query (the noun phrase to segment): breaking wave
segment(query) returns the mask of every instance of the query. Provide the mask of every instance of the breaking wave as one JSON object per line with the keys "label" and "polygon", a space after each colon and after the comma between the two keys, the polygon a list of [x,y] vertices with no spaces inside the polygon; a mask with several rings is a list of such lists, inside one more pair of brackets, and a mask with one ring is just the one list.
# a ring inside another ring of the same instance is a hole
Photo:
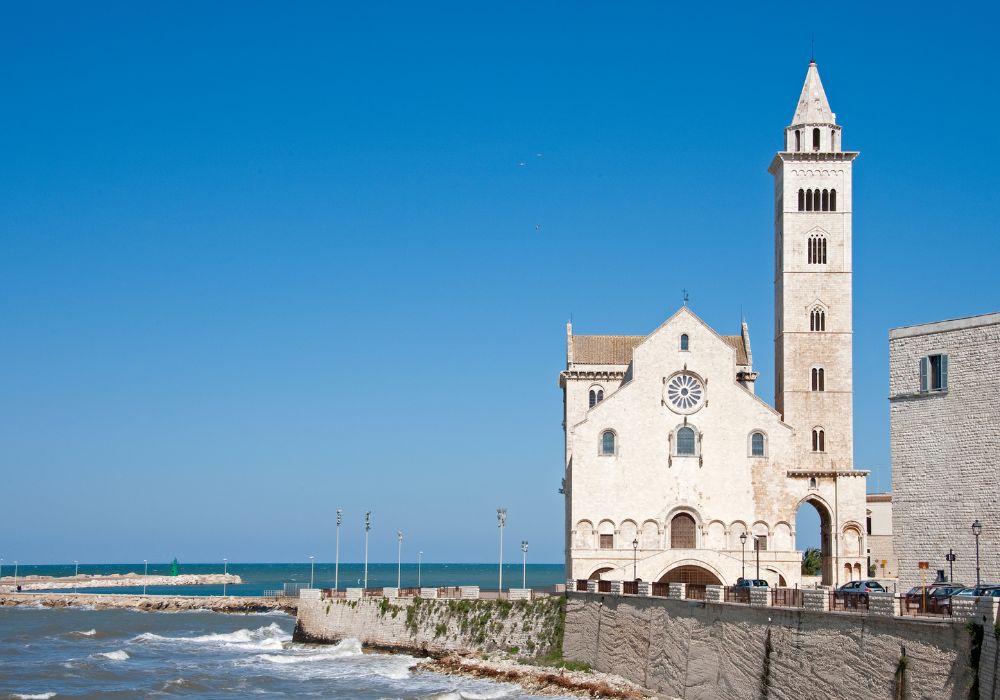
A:
{"label": "breaking wave", "polygon": [[99,657],[114,661],[124,661],[130,658],[130,656],[125,650],[114,650],[116,651],[98,653],[93,656]]}

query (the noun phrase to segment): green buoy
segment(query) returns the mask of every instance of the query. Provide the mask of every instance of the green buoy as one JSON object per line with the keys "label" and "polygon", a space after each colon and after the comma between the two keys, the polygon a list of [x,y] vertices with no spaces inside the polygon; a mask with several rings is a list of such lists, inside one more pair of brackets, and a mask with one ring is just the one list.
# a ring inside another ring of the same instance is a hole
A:
{"label": "green buoy", "polygon": [[171,564],[170,569],[170,576],[177,576],[179,573],[179,567],[178,562],[176,558],[174,558]]}

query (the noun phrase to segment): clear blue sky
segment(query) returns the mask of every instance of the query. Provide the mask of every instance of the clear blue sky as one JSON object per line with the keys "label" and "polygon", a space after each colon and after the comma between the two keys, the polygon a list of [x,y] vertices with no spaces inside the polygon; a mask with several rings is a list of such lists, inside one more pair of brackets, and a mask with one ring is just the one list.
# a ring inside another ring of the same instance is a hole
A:
{"label": "clear blue sky", "polygon": [[562,449],[560,372],[569,315],[579,333],[647,333],[677,308],[687,287],[693,309],[722,333],[736,333],[742,312],[750,324],[761,395],[773,396],[772,180],[765,170],[793,113],[815,35],[817,61],[847,148],[860,150],[855,182],[855,461],[889,486],[887,336],[889,327],[998,310],[998,95],[993,67],[997,6],[893,9],[864,4],[470,3],[232,3],[24,3],[7,7],[0,31],[0,364],[0,556],[9,561],[274,560],[333,559],[334,508],[345,508],[342,559],[361,559],[363,510],[373,509],[372,560],[395,560],[395,529],[406,531],[405,559],[424,549],[426,561],[489,561],[497,555],[495,507],[509,507],[507,558],[528,538],[533,562],[562,559]]}

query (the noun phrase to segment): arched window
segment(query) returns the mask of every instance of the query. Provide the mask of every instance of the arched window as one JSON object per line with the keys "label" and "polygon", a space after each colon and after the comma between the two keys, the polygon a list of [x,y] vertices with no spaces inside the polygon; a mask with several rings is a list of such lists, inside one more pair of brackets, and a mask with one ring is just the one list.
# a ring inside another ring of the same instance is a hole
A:
{"label": "arched window", "polygon": [[806,211],[813,211],[813,206],[812,189],[806,191]]}
{"label": "arched window", "polygon": [[822,192],[822,196],[821,205],[822,211],[829,211],[829,191],[825,189]]}
{"label": "arched window", "polygon": [[821,211],[821,193],[819,189],[815,189],[817,190],[813,190],[813,211]]}
{"label": "arched window", "polygon": [[809,237],[807,251],[807,262],[810,264],[825,264],[827,260],[827,246],[825,237],[817,234]]}
{"label": "arched window", "polygon": [[812,451],[819,453],[825,452],[825,431],[821,428],[814,428],[812,432]]}
{"label": "arched window", "polygon": [[671,548],[678,549],[694,549],[696,546],[696,524],[694,518],[690,515],[686,513],[679,513],[671,520],[670,527],[670,540]]}
{"label": "arched window", "polygon": [[805,211],[805,191],[801,187],[798,191],[798,211]]}
{"label": "arched window", "polygon": [[607,430],[602,433],[601,440],[601,456],[613,456],[616,452],[616,437],[614,432],[610,430]]}
{"label": "arched window", "polygon": [[836,190],[834,189],[830,191],[830,211],[837,211],[836,200]]}
{"label": "arched window", "polygon": [[801,131],[796,129],[795,134],[795,151],[801,151]]}
{"label": "arched window", "polygon": [[603,399],[604,397],[604,393],[603,389],[598,389],[597,394],[597,403],[599,403],[604,400]]}
{"label": "arched window", "polygon": [[697,454],[696,443],[696,434],[694,429],[688,426],[685,426],[678,429],[676,434],[677,444],[676,454],[682,456],[692,456]]}
{"label": "arched window", "polygon": [[811,477],[809,483],[809,487],[812,488],[817,488],[817,481],[815,477]]}
{"label": "arched window", "polygon": [[680,351],[689,351],[689,336],[686,334],[682,334],[680,337]]}
{"label": "arched window", "polygon": [[813,150],[816,151],[820,150],[821,133],[819,128],[813,128]]}
{"label": "arched window", "polygon": [[810,331],[825,331],[825,311],[819,307],[815,307],[810,314]]}
{"label": "arched window", "polygon": [[589,407],[592,408],[596,405],[597,401],[597,393],[593,388],[589,392]]}
{"label": "arched window", "polygon": [[836,150],[835,144],[836,134],[836,130],[831,128],[830,133],[830,149],[828,149],[832,151]]}
{"label": "arched window", "polygon": [[592,408],[603,400],[604,396],[604,392],[602,386],[596,385],[589,390],[589,407]]}
{"label": "arched window", "polygon": [[811,383],[812,391],[825,391],[825,373],[823,368],[812,368],[811,373]]}
{"label": "arched window", "polygon": [[750,439],[750,455],[753,457],[765,457],[765,436],[762,432],[756,431],[751,434]]}

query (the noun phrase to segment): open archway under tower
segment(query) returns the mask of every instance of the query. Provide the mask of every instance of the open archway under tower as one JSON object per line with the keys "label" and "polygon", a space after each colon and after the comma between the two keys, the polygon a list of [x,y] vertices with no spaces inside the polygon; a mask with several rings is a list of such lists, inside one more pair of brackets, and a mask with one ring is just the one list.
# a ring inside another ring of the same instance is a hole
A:
{"label": "open archway under tower", "polygon": [[818,573],[823,585],[834,585],[834,575],[833,537],[834,533],[832,514],[824,502],[816,498],[806,498],[800,504],[796,514],[796,546],[806,555],[809,549],[819,549],[820,559],[820,569]]}
{"label": "open archway under tower", "polygon": [[722,585],[720,579],[712,572],[702,567],[695,565],[683,565],[674,568],[667,572],[659,579],[658,583],[678,583],[708,585]]}

